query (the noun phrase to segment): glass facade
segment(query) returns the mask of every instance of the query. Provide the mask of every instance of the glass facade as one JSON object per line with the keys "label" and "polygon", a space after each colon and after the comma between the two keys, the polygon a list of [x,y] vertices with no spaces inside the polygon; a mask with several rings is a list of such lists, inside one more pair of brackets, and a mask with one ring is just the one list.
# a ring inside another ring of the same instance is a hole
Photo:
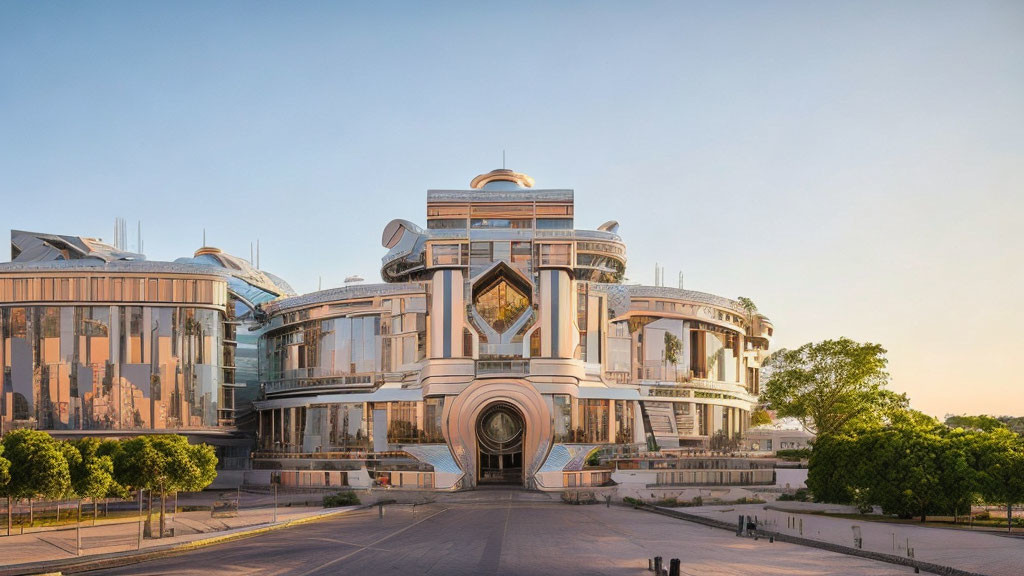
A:
{"label": "glass facade", "polygon": [[300,378],[313,378],[379,372],[381,368],[381,348],[380,319],[377,315],[352,318],[337,318],[320,321],[312,321],[281,331],[268,334],[262,342],[262,377],[264,381],[294,380]]}
{"label": "glass facade", "polygon": [[3,418],[8,425],[57,430],[160,430],[214,426],[231,415],[233,398],[225,393],[224,381],[232,381],[230,359],[225,363],[224,324],[220,311],[202,308],[167,306],[16,306],[0,308],[0,351],[3,369]]}
{"label": "glass facade", "polygon": [[388,442],[398,444],[421,443],[444,443],[442,432],[442,415],[444,398],[429,398],[423,401],[402,401],[383,403],[374,403],[374,409],[386,408],[388,425],[387,436]]}
{"label": "glass facade", "polygon": [[267,328],[258,344],[260,380],[265,393],[271,394],[295,388],[315,386],[367,386],[377,382],[377,377],[386,372],[414,369],[426,356],[426,316],[425,299],[421,296],[402,299],[385,299],[378,304],[376,313],[322,319],[297,317],[288,326]]}
{"label": "glass facade", "polygon": [[502,279],[482,291],[475,299],[475,305],[482,318],[499,333],[504,333],[514,321],[519,318],[529,305],[529,299],[510,283]]}

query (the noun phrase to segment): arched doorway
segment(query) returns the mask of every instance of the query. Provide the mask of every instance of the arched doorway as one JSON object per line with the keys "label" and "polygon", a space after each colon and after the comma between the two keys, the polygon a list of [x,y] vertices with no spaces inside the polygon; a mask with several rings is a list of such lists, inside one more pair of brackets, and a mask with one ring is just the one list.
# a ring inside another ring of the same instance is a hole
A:
{"label": "arched doorway", "polygon": [[484,408],[477,420],[476,430],[478,457],[478,478],[480,484],[523,484],[523,448],[525,433],[524,418],[518,409],[510,403],[498,401],[491,404]]}

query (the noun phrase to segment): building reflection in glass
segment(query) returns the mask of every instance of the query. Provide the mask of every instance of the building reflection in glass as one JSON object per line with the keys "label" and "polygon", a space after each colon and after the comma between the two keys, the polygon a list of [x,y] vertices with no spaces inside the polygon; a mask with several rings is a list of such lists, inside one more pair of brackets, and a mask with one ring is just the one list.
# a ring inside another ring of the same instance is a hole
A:
{"label": "building reflection in glass", "polygon": [[2,352],[3,378],[2,398],[5,418],[10,425],[59,430],[64,429],[155,430],[216,426],[222,398],[224,329],[220,311],[204,308],[168,306],[31,306],[0,308],[0,348]]}

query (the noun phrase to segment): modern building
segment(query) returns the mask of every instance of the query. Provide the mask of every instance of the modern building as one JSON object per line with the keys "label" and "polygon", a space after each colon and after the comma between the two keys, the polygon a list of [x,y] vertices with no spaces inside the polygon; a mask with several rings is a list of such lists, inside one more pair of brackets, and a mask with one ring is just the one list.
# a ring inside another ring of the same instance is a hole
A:
{"label": "modern building", "polygon": [[285,282],[249,262],[204,245],[191,257],[160,263],[94,239],[12,231],[12,262],[0,264],[0,431],[29,426],[66,436],[182,432],[217,445],[226,468],[253,468],[246,480],[300,485],[401,486],[446,490],[500,482],[549,491],[605,483],[612,472],[584,466],[593,453],[626,457],[646,453],[734,445],[747,429],[773,329],[767,318],[726,297],[661,286],[625,284],[626,248],[614,220],[588,231],[575,228],[573,190],[534,188],[532,178],[503,168],[474,178],[468,190],[428,190],[425,228],[403,219],[390,222],[383,231],[382,284],[356,284],[297,296]]}
{"label": "modern building", "polygon": [[575,229],[573,190],[534,188],[532,178],[503,168],[474,178],[468,190],[428,190],[425,228],[405,220],[394,220],[383,229],[383,284],[351,286],[275,300],[261,307],[266,319],[260,344],[262,399],[258,401],[258,446],[253,465],[287,484],[364,486],[371,484],[441,489],[469,488],[488,483],[508,483],[546,490],[601,484],[611,472],[585,469],[584,462],[595,450],[619,454],[735,443],[746,429],[758,391],[760,365],[767,353],[773,327],[766,318],[727,298],[677,288],[625,285],[626,247],[613,220],[593,230]]}
{"label": "modern building", "polygon": [[259,390],[256,350],[257,333],[251,333],[260,304],[294,293],[282,280],[254,269],[248,262],[206,246],[192,257],[174,262],[148,262],[143,255],[126,252],[95,239],[12,230],[12,262],[0,264],[0,365],[4,369],[0,399],[0,431],[23,427],[45,429],[59,436],[93,435],[114,436],[177,431],[218,445],[222,465],[247,466],[250,443],[234,427]]}
{"label": "modern building", "polygon": [[787,428],[783,428],[776,425],[763,425],[749,429],[743,439],[743,447],[746,452],[773,454],[781,450],[793,450],[808,449],[815,438],[814,435],[804,430]]}

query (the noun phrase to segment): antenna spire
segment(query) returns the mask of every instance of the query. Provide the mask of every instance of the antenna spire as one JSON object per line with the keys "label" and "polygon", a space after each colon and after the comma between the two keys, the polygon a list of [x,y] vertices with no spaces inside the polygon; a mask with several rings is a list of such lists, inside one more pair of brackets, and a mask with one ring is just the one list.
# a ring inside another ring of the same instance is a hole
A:
{"label": "antenna spire", "polygon": [[506,153],[505,149],[503,149],[502,154],[502,169],[506,169]]}

